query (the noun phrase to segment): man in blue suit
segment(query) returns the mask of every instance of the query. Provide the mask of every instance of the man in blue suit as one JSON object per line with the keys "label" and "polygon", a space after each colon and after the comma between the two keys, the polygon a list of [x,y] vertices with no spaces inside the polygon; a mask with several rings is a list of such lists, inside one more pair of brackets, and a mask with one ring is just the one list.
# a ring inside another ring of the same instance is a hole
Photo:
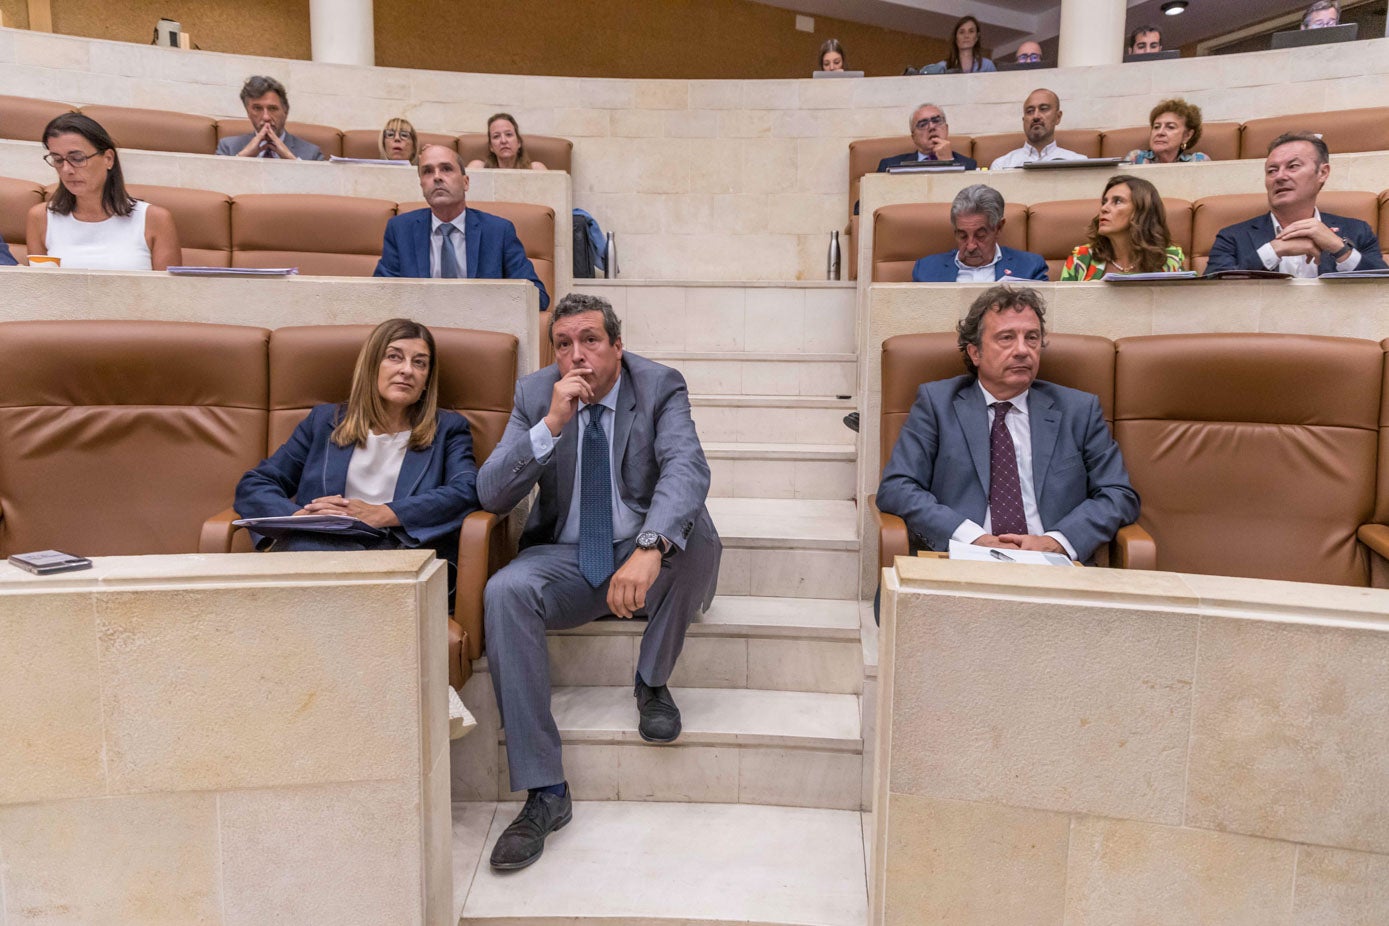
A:
{"label": "man in blue suit", "polygon": [[1040,255],[1004,247],[997,243],[1004,226],[1004,199],[997,190],[980,183],[961,189],[952,202],[950,217],[957,246],[957,250],[923,257],[914,264],[912,275],[913,282],[992,282],[1016,279],[1047,281],[1048,265]]}
{"label": "man in blue suit", "polygon": [[956,328],[968,375],[922,385],[886,468],[876,497],[879,510],[903,517],[915,545],[945,551],[951,540],[991,547],[1054,552],[1088,562],[1096,549],[1139,515],[1139,498],[1130,483],[1120,451],[1104,421],[1097,396],[1036,380],[1045,336],[1045,306],[1036,290],[995,286],[979,297]]}
{"label": "man in blue suit", "polygon": [[412,211],[389,220],[385,232],[381,257],[373,275],[383,277],[503,279],[528,279],[538,288],[541,311],[549,306],[549,297],[509,220],[466,207],[466,194],[469,184],[461,157],[451,149],[436,144],[424,147],[418,158],[418,175],[428,208]]}
{"label": "man in blue suit", "polygon": [[1265,165],[1265,183],[1271,212],[1222,229],[1212,245],[1206,273],[1228,270],[1278,270],[1297,277],[1312,278],[1335,271],[1386,269],[1377,237],[1368,224],[1360,220],[1318,211],[1317,199],[1330,174],[1329,151],[1324,141],[1314,134],[1297,132],[1281,135],[1271,143]]}

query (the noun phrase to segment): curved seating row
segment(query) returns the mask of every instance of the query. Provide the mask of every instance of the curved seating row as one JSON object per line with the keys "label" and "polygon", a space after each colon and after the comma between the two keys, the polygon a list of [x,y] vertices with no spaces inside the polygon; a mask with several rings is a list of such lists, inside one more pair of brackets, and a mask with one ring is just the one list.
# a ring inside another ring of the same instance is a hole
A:
{"label": "curved seating row", "polygon": [[[83,320],[0,322],[0,555],[54,547],[91,556],[204,552],[232,549],[229,516],[206,525],[204,521],[229,504],[239,477],[280,446],[314,405],[346,399],[356,355],[372,326],[360,325],[263,328],[194,323]],[[495,332],[434,327],[440,369],[439,406],[459,411],[470,421],[478,463],[484,461],[500,439],[509,418],[518,370],[518,342],[514,336]],[[450,677],[458,686],[481,651],[482,589],[505,555],[505,519],[479,511],[465,520],[455,603],[456,628],[450,658]]]}
{"label": "curved seating row", "polygon": [[[61,102],[0,95],[0,137],[36,142],[49,121],[62,113],[80,111],[103,125],[121,148],[190,153],[213,154],[220,139],[252,131],[245,117],[222,118],[152,109],[98,105],[76,106]],[[319,146],[327,157],[380,158],[378,143],[380,129],[343,130],[320,124],[288,122],[286,130]],[[531,134],[525,136],[528,153],[554,170],[570,171],[572,164],[572,140]],[[486,133],[447,134],[418,132],[420,144],[439,144],[458,150],[466,161],[484,158],[488,149]]]}
{"label": "curved seating row", "polygon": [[[130,184],[127,189],[136,197],[168,208],[175,217],[185,264],[228,267],[270,267],[297,266],[304,275],[370,276],[379,258],[386,223],[397,214],[425,207],[423,202],[403,203],[367,198],[313,194],[246,194],[235,196],[205,190]],[[510,219],[547,292],[555,294],[555,215],[552,207],[523,203],[470,201],[469,206]],[[28,181],[0,177],[0,231],[19,261],[26,256],[24,223],[28,208],[50,196],[55,185],[44,186]]]}
{"label": "curved seating row", "polygon": [[[950,203],[910,203],[882,207],[874,211],[873,282],[910,282],[913,262],[925,255],[950,251],[956,247],[949,218]],[[1001,245],[1040,254],[1047,260],[1051,280],[1058,280],[1062,266],[1076,245],[1084,243],[1089,225],[1098,210],[1097,198],[1025,204],[1009,202],[1005,208],[1005,224],[1000,239]],[[1268,211],[1266,195],[1250,193],[1205,197],[1195,202],[1174,198],[1163,199],[1174,243],[1180,245],[1187,256],[1187,268],[1204,272],[1212,243],[1220,229]],[[1383,249],[1389,237],[1389,190],[1379,193],[1347,191],[1324,191],[1319,198],[1320,208],[1335,214],[1361,219],[1377,230]]]}
{"label": "curved seating row", "polygon": [[[1156,568],[1169,571],[1366,586],[1370,582],[1370,554],[1389,558],[1389,342],[1299,335],[1230,333],[1144,336],[1111,340],[1088,335],[1050,334],[1039,378],[1097,394],[1143,503],[1138,524],[1156,543]],[[963,373],[954,332],[904,335],[887,339],[882,347],[881,459],[886,463],[922,383]],[[879,513],[881,564],[908,553],[906,528],[900,518]]]}

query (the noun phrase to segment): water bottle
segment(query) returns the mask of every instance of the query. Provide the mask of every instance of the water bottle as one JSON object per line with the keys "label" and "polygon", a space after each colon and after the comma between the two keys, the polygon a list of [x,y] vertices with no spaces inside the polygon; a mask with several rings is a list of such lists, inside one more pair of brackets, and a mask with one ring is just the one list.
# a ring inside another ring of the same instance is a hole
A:
{"label": "water bottle", "polygon": [[831,232],[827,258],[827,280],[836,281],[841,280],[841,252],[838,229]]}
{"label": "water bottle", "polygon": [[614,232],[608,231],[606,237],[604,252],[604,270],[605,278],[613,279],[618,276],[617,253]]}

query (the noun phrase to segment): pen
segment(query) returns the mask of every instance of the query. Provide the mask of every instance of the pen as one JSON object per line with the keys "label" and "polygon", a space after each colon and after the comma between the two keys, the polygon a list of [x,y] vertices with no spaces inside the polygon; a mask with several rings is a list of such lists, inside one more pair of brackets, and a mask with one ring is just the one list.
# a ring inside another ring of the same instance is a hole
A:
{"label": "pen", "polygon": [[995,559],[1011,562],[1015,562],[1014,558],[996,549],[990,549],[990,556]]}

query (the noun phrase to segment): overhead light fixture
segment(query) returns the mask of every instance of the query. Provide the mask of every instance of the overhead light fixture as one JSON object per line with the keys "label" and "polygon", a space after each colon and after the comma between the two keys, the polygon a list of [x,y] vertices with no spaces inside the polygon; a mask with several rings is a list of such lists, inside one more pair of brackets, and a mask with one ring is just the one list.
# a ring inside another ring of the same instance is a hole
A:
{"label": "overhead light fixture", "polygon": [[1188,0],[1169,0],[1163,3],[1161,9],[1164,14],[1170,16],[1180,15],[1186,11],[1188,7]]}

